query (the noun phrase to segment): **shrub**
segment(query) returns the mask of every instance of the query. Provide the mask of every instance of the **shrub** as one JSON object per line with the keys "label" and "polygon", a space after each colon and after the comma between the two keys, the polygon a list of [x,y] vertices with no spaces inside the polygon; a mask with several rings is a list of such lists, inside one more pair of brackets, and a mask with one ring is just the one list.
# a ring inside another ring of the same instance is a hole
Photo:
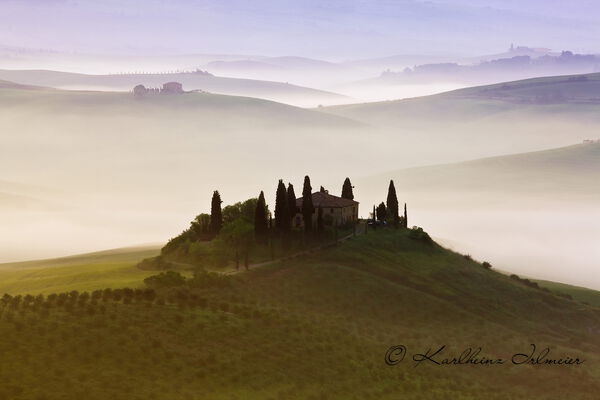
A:
{"label": "shrub", "polygon": [[492,267],[492,266],[489,262],[485,261],[482,263],[482,267],[483,267],[487,269],[491,269]]}
{"label": "shrub", "polygon": [[408,235],[411,239],[423,242],[428,244],[433,243],[433,241],[429,235],[420,227],[418,227],[414,226],[413,228],[409,230],[409,234]]}
{"label": "shrub", "polygon": [[214,272],[196,271],[192,279],[188,280],[189,287],[204,288],[215,287],[217,288],[230,287],[234,278],[230,276]]}
{"label": "shrub", "polygon": [[154,275],[144,279],[144,282],[148,287],[156,289],[156,288],[173,287],[180,286],[184,284],[186,280],[180,273],[173,271],[166,271],[168,272],[163,272],[157,275]]}

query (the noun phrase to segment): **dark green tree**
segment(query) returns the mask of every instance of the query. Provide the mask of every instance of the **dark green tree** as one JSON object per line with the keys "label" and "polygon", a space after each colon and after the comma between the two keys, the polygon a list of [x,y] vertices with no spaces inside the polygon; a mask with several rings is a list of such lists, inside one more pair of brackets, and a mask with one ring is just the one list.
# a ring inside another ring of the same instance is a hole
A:
{"label": "dark green tree", "polygon": [[287,233],[290,229],[291,224],[291,220],[289,216],[289,211],[287,193],[283,180],[279,180],[278,186],[276,194],[275,213],[275,224],[277,229],[283,234]]}
{"label": "dark green tree", "polygon": [[218,191],[214,191],[213,194],[211,204],[210,230],[213,235],[217,235],[220,231],[222,227],[223,223],[223,219],[221,205],[222,201],[220,195]]}
{"label": "dark green tree", "polygon": [[387,220],[387,211],[385,203],[381,202],[377,208],[376,210],[377,220],[383,222]]}
{"label": "dark green tree", "polygon": [[254,226],[255,236],[258,243],[266,244],[268,239],[268,229],[269,229],[267,217],[267,210],[266,203],[263,190],[261,191],[256,204],[254,219]]}
{"label": "dark green tree", "polygon": [[297,212],[296,201],[296,197],[293,185],[290,183],[288,184],[287,193],[288,203],[288,207],[290,218],[293,222],[294,217],[295,217]]}
{"label": "dark green tree", "polygon": [[320,186],[320,190],[318,190],[322,193],[326,193],[327,192],[325,188],[322,186]]}
{"label": "dark green tree", "polygon": [[312,232],[312,218],[315,210],[312,199],[312,189],[309,176],[305,176],[304,181],[302,196],[302,213],[304,222],[304,226],[305,232],[309,233]]}
{"label": "dark green tree", "polygon": [[405,202],[404,207],[404,218],[403,225],[404,223],[404,228],[408,228],[407,211],[407,206]]}
{"label": "dark green tree", "polygon": [[347,177],[344,182],[343,184],[341,197],[347,199],[353,200],[354,198],[353,191],[353,187],[351,183],[349,178]]}
{"label": "dark green tree", "polygon": [[387,199],[386,204],[387,202],[387,217],[394,226],[397,227],[399,223],[399,206],[395,188],[393,180],[390,180],[388,191]]}

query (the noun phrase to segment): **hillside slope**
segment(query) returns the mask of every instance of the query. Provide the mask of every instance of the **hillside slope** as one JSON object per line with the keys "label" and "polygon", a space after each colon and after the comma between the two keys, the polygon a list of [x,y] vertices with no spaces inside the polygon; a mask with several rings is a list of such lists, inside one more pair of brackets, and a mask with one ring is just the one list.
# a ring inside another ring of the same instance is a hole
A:
{"label": "hillside slope", "polygon": [[157,255],[159,251],[159,246],[148,245],[135,247],[110,250],[53,259],[0,264],[0,293],[7,293],[12,295],[27,294],[45,294],[78,290],[93,290],[109,288],[121,288],[129,286],[137,287],[141,285],[141,281],[152,273],[138,269],[136,265],[141,259]]}
{"label": "hillside slope", "polygon": [[[488,399],[525,398],[554,399],[560,395],[575,399],[594,399],[599,388],[600,310],[555,296],[549,292],[527,286],[426,241],[413,238],[404,230],[377,230],[326,251],[219,280],[206,279],[202,273],[183,286],[158,290],[156,300],[152,293],[139,291],[107,291],[94,293],[91,298],[77,294],[26,301],[5,298],[0,329],[0,347],[4,360],[2,394],[15,400],[42,397],[49,399],[84,396],[89,399],[186,399],[276,398],[295,399],[421,399],[425,398]],[[415,368],[410,355],[445,346],[443,357],[457,357],[467,348],[484,348],[479,356],[506,359],[508,364],[491,366],[473,365],[438,366],[428,361]],[[584,365],[511,365],[512,354],[530,352],[530,344],[552,349],[549,358],[570,357],[584,359]],[[383,362],[387,348],[405,344],[409,354],[403,362],[391,368]]]}
{"label": "hillside slope", "polygon": [[439,164],[507,154],[527,152],[579,143],[586,139],[597,139],[600,126],[600,74],[543,78],[456,90],[436,95],[391,101],[319,108],[320,111],[361,121],[379,128],[386,136],[379,142],[395,150],[397,169],[412,166]]}
{"label": "hillside slope", "polygon": [[260,98],[294,105],[315,107],[319,104],[331,105],[349,102],[349,98],[335,93],[278,82],[262,80],[244,79],[221,77],[198,73],[132,74],[106,75],[97,75],[79,74],[67,72],[40,70],[0,70],[0,79],[31,85],[35,85],[65,89],[96,90],[130,91],[138,84],[142,84],[148,87],[161,87],[164,83],[174,81],[182,83],[185,90],[200,90],[219,94]]}
{"label": "hillside slope", "polygon": [[519,274],[600,289],[600,276],[597,272],[600,250],[596,245],[600,232],[600,226],[597,221],[600,216],[600,189],[597,183],[600,170],[600,143],[574,145],[555,149],[479,159],[470,161],[396,170],[352,180],[361,192],[362,204],[377,204],[385,198],[382,189],[394,179],[400,201],[408,203],[409,219],[428,227],[434,237],[446,239],[456,248],[477,256],[483,256],[499,268]]}
{"label": "hillside slope", "polygon": [[367,189],[382,185],[391,176],[407,191],[453,195],[459,196],[461,202],[469,201],[469,196],[480,193],[506,201],[506,197],[533,196],[540,198],[550,195],[556,200],[562,199],[579,200],[590,202],[598,200],[600,195],[600,187],[596,184],[600,169],[600,143],[576,145],[553,149],[487,158],[457,163],[397,170],[369,178],[365,183]]}

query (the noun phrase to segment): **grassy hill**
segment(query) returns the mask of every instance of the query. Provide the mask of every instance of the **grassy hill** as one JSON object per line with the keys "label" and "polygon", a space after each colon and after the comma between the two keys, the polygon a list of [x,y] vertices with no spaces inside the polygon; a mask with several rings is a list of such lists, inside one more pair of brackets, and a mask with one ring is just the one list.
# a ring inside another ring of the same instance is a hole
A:
{"label": "grassy hill", "polygon": [[144,247],[127,248],[84,254],[54,259],[0,264],[0,292],[13,295],[24,294],[45,294],[78,290],[84,290],[89,291],[108,288],[137,287],[141,285],[144,278],[148,277],[152,273],[138,269],[136,265],[141,259],[157,255],[159,251],[159,246],[142,246]]}
{"label": "grassy hill", "polygon": [[[528,286],[402,230],[377,230],[321,252],[214,281],[202,273],[180,286],[149,291],[112,291],[21,299],[4,298],[0,331],[0,350],[3,354],[1,394],[6,398],[169,399],[339,399],[526,398],[553,399],[566,396],[575,399],[594,399],[599,388],[600,310]],[[483,347],[482,356],[509,359],[509,364],[493,366],[420,364],[416,369],[409,356],[393,368],[383,362],[387,348],[403,343],[411,354],[446,345],[446,357],[459,356],[466,347]],[[550,346],[552,357],[578,357],[586,360],[580,366],[510,365],[511,354],[527,352],[531,342],[541,347]]]}
{"label": "grassy hill", "polygon": [[164,83],[174,81],[182,83],[185,90],[201,90],[218,94],[259,98],[302,106],[315,106],[319,104],[337,104],[349,102],[350,98],[335,93],[278,82],[221,77],[197,73],[134,74],[116,75],[97,75],[79,74],[67,72],[40,70],[0,70],[0,79],[28,85],[34,85],[66,89],[129,91],[138,84],[142,84],[148,87],[161,87]]}
{"label": "grassy hill", "polygon": [[533,280],[541,286],[549,289],[554,292],[559,293],[563,293],[571,296],[575,300],[580,302],[589,304],[596,307],[600,307],[600,291],[590,289],[582,287],[564,284],[562,283],[548,281],[542,280]]}
{"label": "grassy hill", "polygon": [[600,143],[575,145],[548,150],[479,159],[471,161],[395,170],[359,179],[353,179],[353,183],[361,190],[361,204],[376,204],[386,198],[383,189],[393,178],[401,201],[408,203],[409,220],[428,227],[434,237],[447,238],[456,243],[453,247],[461,251],[486,258],[498,268],[551,281],[559,281],[581,286],[600,288],[600,280],[596,272],[600,254],[596,250],[595,244],[600,233],[598,224],[600,192],[596,182],[600,169]]}

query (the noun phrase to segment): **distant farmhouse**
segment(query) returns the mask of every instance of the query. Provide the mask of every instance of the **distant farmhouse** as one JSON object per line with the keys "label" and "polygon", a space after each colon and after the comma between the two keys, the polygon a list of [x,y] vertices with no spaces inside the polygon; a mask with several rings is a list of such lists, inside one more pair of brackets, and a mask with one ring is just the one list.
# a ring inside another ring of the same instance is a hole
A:
{"label": "distant farmhouse", "polygon": [[591,139],[587,139],[583,141],[583,144],[591,144],[600,143],[600,139],[595,140]]}
{"label": "distant farmhouse", "polygon": [[[332,195],[325,191],[320,191],[312,194],[312,202],[315,209],[312,218],[313,225],[317,223],[318,209],[322,208],[322,214],[324,219],[330,219],[334,225],[342,225],[351,222],[358,222],[358,214],[359,202],[352,200]],[[299,197],[296,201],[296,208],[294,220],[295,227],[302,227],[304,224],[302,212],[302,207],[303,199]]]}
{"label": "distant farmhouse", "polygon": [[182,84],[178,82],[166,82],[160,89],[156,88],[147,88],[143,85],[138,85],[134,87],[133,92],[134,96],[139,97],[155,94],[182,94],[186,92],[183,89]]}

